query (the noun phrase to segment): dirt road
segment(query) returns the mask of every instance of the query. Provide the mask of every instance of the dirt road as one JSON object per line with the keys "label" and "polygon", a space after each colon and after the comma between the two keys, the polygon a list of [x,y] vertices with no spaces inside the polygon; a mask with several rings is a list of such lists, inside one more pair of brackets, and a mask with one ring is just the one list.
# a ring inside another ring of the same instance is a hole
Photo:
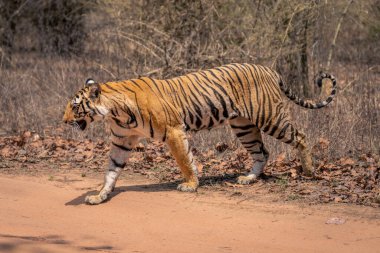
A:
{"label": "dirt road", "polygon": [[[84,195],[98,186],[99,181],[88,178],[81,180],[69,180],[57,181],[34,177],[14,177],[0,176],[0,252],[83,252],[87,251],[112,252],[269,252],[380,252],[380,212],[377,208],[343,205],[331,205],[312,206],[297,204],[243,201],[238,197],[233,197],[214,192],[191,194],[177,192],[170,186],[150,185],[143,182],[120,182],[110,201],[99,206],[90,206],[83,204]],[[345,220],[344,225],[326,224],[327,219],[337,217]]]}

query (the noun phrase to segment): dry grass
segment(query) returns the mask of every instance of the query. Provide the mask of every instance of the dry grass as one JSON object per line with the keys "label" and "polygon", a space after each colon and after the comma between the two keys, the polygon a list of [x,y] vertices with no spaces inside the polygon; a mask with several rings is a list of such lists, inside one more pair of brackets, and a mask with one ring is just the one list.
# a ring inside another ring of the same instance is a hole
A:
{"label": "dry grass", "polygon": [[[270,66],[275,64],[286,78],[292,72],[297,78],[300,68],[287,63],[290,55],[297,56],[301,49],[299,41],[305,18],[310,22],[307,35],[307,47],[309,84],[303,84],[300,78],[294,88],[302,96],[306,90],[316,99],[320,91],[312,83],[312,77],[326,64],[331,36],[334,32],[346,1],[327,2],[316,5],[291,1],[273,7],[260,1],[242,2],[228,1],[224,3],[201,1],[191,4],[186,1],[175,4],[168,0],[167,5],[160,6],[143,1],[128,5],[121,1],[101,1],[95,10],[86,16],[87,38],[82,56],[60,57],[53,54],[44,55],[35,51],[20,50],[12,54],[11,67],[4,67],[0,61],[0,132],[17,133],[27,129],[43,133],[62,126],[61,119],[66,101],[90,77],[100,81],[126,79],[144,75],[163,78],[233,62],[251,62]],[[294,105],[289,106],[298,128],[306,133],[309,143],[313,146],[322,138],[330,142],[328,155],[332,157],[365,152],[379,153],[380,133],[380,68],[377,64],[379,46],[371,38],[369,24],[374,24],[374,14],[366,15],[376,0],[355,2],[344,20],[333,56],[333,61],[330,71],[337,77],[339,89],[335,102],[329,107],[316,111],[305,110]],[[228,128],[221,128],[194,134],[191,142],[200,149],[205,150],[219,142],[226,142],[232,149],[239,145]],[[88,132],[78,134],[65,127],[65,136],[79,138],[102,138],[107,135],[103,123],[93,125]],[[285,151],[290,155],[291,148],[269,137],[264,138],[273,156]],[[29,40],[27,34],[19,34],[15,41],[26,48]]]}
{"label": "dry grass", "polygon": [[[1,105],[0,123],[3,131],[16,133],[28,129],[43,133],[48,130],[54,132],[54,127],[62,127],[61,120],[67,99],[79,88],[87,77],[88,73],[95,73],[100,80],[114,79],[109,75],[113,68],[95,64],[90,61],[71,60],[56,58],[36,59],[31,57],[16,64],[14,69],[1,69]],[[379,115],[380,109],[379,104],[380,98],[379,69],[373,68],[368,71],[363,71],[354,67],[350,69],[341,67],[334,73],[338,78],[339,92],[334,102],[326,108],[318,110],[307,110],[299,107],[289,102],[289,109],[293,115],[293,120],[299,129],[305,132],[312,147],[322,138],[330,142],[328,154],[332,157],[367,152],[378,153],[380,140]],[[201,150],[206,150],[220,142],[225,142],[232,148],[238,147],[239,145],[229,128],[223,127],[216,129],[192,134],[192,144]],[[64,126],[66,136],[78,138],[94,138],[107,136],[103,123],[96,123],[85,133],[77,133]],[[291,153],[291,148],[270,137],[265,137],[265,142],[273,157],[282,152]]]}

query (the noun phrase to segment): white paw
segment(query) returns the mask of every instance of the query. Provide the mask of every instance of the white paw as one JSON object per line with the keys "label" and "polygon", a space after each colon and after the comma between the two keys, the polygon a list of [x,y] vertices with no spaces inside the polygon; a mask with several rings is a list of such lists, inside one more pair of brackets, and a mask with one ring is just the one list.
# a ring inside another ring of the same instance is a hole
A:
{"label": "white paw", "polygon": [[107,195],[103,194],[98,194],[100,195],[90,195],[86,196],[85,201],[86,204],[94,205],[99,204],[106,200],[107,199]]}
{"label": "white paw", "polygon": [[186,183],[182,183],[177,186],[177,190],[185,192],[195,192],[197,190],[198,184],[199,183],[188,182],[184,182]]}
{"label": "white paw", "polygon": [[257,180],[257,176],[254,174],[250,174],[252,175],[243,176],[239,176],[237,180],[237,182],[238,184],[247,185]]}

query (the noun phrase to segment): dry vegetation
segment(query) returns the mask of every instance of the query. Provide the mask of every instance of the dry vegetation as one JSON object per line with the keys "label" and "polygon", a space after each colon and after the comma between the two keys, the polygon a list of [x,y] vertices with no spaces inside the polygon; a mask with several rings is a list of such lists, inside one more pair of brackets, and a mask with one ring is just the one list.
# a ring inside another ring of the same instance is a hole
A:
{"label": "dry vegetation", "polygon": [[[380,206],[379,168],[380,164],[380,156],[366,154],[353,158],[344,157],[330,162],[325,158],[327,153],[328,141],[324,140],[319,142],[313,149],[314,155],[317,159],[316,165],[317,169],[314,178],[303,177],[300,163],[295,159],[287,160],[284,153],[279,156],[264,169],[264,174],[260,180],[254,184],[247,186],[236,184],[236,177],[242,173],[247,173],[254,163],[248,153],[242,148],[232,148],[227,145],[219,144],[203,152],[195,147],[192,150],[196,157],[196,164],[201,180],[200,193],[205,190],[222,191],[233,197],[240,197],[239,202],[252,198],[259,199],[263,197],[275,201],[301,201],[313,204],[333,202],[338,203],[352,203],[376,207]],[[83,177],[95,177],[105,172],[109,149],[109,145],[104,141],[99,139],[95,141],[67,139],[56,135],[42,137],[27,131],[19,136],[0,137],[0,167],[1,173],[39,176],[54,181],[67,173],[79,175]],[[150,181],[160,183],[174,189],[182,178],[175,161],[163,143],[155,142],[141,145],[132,153],[128,163],[122,174],[129,181],[137,175],[147,177]]]}
{"label": "dry vegetation", "polygon": [[[0,3],[0,34],[1,38],[0,63],[0,134],[16,134],[27,130],[36,131],[42,136],[59,135],[72,138],[104,138],[107,134],[102,124],[97,124],[85,133],[77,133],[68,128],[62,133],[53,131],[59,126],[66,101],[84,82],[89,76],[100,81],[125,79],[146,75],[158,78],[165,78],[231,62],[248,62],[271,66],[280,72],[300,96],[316,99],[323,93],[313,82],[314,77],[320,70],[329,71],[337,77],[339,90],[336,100],[329,107],[316,111],[309,111],[289,105],[299,128],[305,131],[312,146],[328,142],[321,160],[340,159],[343,155],[357,158],[365,153],[368,158],[380,151],[380,2],[376,0],[357,1],[347,0],[333,1],[329,0],[297,1],[292,0],[252,1],[227,0],[209,1],[164,0],[108,1],[50,1],[46,0],[28,1],[14,0]],[[240,147],[228,129],[223,128],[206,132],[197,133],[192,139],[193,146],[201,151],[209,149],[222,141],[232,149]],[[285,151],[288,158],[293,157],[290,148],[270,138],[265,138],[273,159]]]}

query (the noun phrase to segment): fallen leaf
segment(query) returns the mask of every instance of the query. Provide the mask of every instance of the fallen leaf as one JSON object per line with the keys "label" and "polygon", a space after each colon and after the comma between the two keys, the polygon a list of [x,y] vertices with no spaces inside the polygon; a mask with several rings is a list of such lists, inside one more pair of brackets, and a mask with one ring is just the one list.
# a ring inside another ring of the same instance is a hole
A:
{"label": "fallen leaf", "polygon": [[341,165],[345,166],[350,165],[354,165],[355,163],[355,161],[351,158],[341,158],[340,161]]}
{"label": "fallen leaf", "polygon": [[297,174],[297,170],[293,168],[290,169],[291,176],[292,178],[296,178],[298,175]]}

